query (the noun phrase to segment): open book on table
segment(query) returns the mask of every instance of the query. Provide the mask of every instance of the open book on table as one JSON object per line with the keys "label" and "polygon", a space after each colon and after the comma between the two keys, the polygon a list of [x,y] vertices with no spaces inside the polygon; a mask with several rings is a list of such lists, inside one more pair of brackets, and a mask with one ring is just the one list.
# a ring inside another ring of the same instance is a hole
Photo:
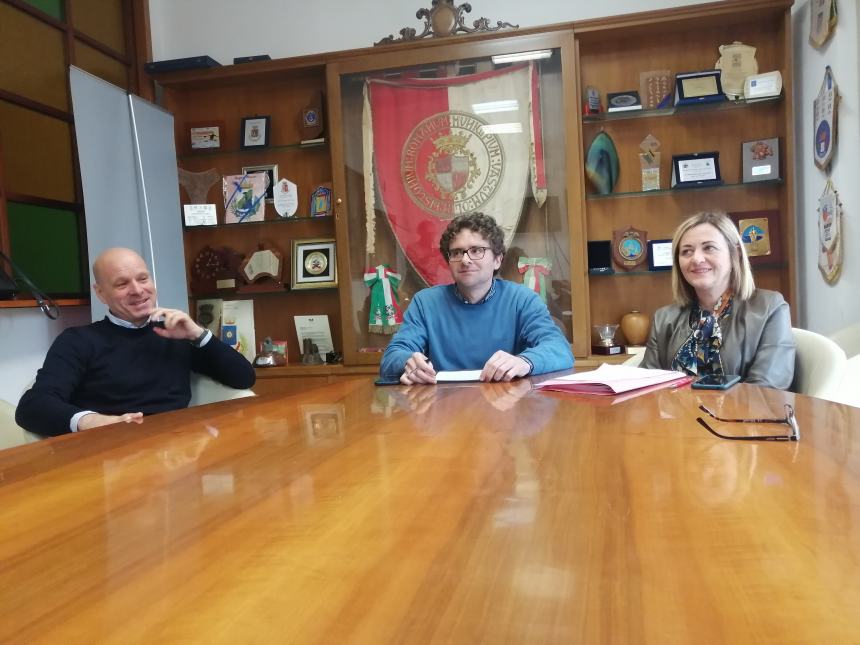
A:
{"label": "open book on table", "polygon": [[691,382],[693,377],[674,371],[651,369],[621,365],[602,364],[599,368],[593,371],[573,374],[547,380],[535,386],[536,389],[582,394],[603,395],[613,395],[645,388],[659,389],[653,386],[676,387]]}

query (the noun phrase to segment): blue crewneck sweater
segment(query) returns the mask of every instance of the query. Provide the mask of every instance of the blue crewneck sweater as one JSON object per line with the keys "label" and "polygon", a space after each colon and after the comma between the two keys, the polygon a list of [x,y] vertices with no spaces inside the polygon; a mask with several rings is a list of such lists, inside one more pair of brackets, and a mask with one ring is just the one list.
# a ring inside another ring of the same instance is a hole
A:
{"label": "blue crewneck sweater", "polygon": [[405,313],[403,323],[388,345],[381,362],[380,371],[382,378],[393,380],[399,378],[409,357],[415,352],[422,352],[430,359],[436,371],[482,369],[488,359],[499,350],[528,359],[533,365],[532,375],[571,368],[574,361],[569,344],[551,318],[545,305],[535,293],[522,285],[496,278],[492,296],[478,304],[467,304],[457,293],[453,284],[428,288],[416,293]]}

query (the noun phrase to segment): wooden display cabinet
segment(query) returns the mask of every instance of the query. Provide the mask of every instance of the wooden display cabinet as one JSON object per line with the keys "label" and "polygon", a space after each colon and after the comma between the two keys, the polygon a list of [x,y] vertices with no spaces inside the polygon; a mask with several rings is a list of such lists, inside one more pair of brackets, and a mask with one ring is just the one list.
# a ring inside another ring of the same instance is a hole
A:
{"label": "wooden display cabinet", "polygon": [[[784,90],[780,98],[753,103],[727,102],[695,106],[605,114],[581,118],[581,164],[594,137],[603,130],[613,139],[621,163],[618,181],[611,195],[598,195],[582,174],[584,190],[581,205],[588,240],[612,240],[614,231],[630,226],[647,231],[648,239],[668,239],[683,219],[702,210],[718,210],[727,212],[772,210],[780,212],[776,243],[781,247],[781,259],[754,264],[756,286],[781,291],[791,304],[796,304],[794,256],[793,160],[794,156],[793,133],[790,1],[772,1],[723,2],[586,22],[575,27],[581,100],[588,85],[599,89],[606,108],[605,93],[640,88],[640,72],[667,69],[674,73],[712,69],[720,55],[718,46],[738,41],[755,47],[760,72],[781,70]],[[589,325],[604,322],[618,322],[625,313],[635,309],[652,316],[655,309],[671,301],[671,272],[648,272],[646,263],[643,270],[587,277]],[[670,189],[673,154],[718,151],[723,185],[705,188]],[[743,184],[740,145],[746,140],[779,137],[782,167],[780,180]],[[643,192],[638,154],[640,143],[650,132],[661,142],[660,191]],[[619,329],[617,340],[626,342]]]}
{"label": "wooden display cabinet", "polygon": [[[544,209],[525,203],[511,244],[513,253],[553,257],[552,277],[570,289],[559,324],[570,339],[580,367],[594,366],[607,358],[590,356],[592,324],[617,321],[633,308],[648,314],[671,301],[670,272],[639,271],[592,277],[587,269],[587,242],[612,239],[613,231],[631,226],[647,231],[649,239],[668,239],[682,219],[700,210],[779,211],[780,260],[759,262],[753,267],[758,286],[781,291],[792,305],[796,305],[791,20],[791,0],[726,0],[719,2],[515,31],[445,38],[158,76],[164,106],[175,115],[179,167],[198,172],[213,168],[221,175],[239,173],[242,167],[274,163],[299,189],[299,219],[282,220],[268,204],[265,222],[184,229],[188,268],[203,246],[231,246],[245,255],[264,242],[275,245],[288,260],[293,239],[336,237],[339,289],[291,291],[242,295],[192,292],[191,297],[254,298],[256,337],[288,338],[290,366],[259,371],[263,390],[302,388],[344,377],[374,374],[381,354],[360,351],[369,347],[384,348],[391,336],[371,334],[367,327],[367,288],[362,280],[365,269],[384,262],[404,275],[400,301],[406,306],[412,293],[425,286],[411,268],[386,221],[384,209],[376,208],[376,254],[367,253],[362,138],[363,83],[369,76],[393,73],[456,75],[470,66],[487,70],[492,55],[546,49],[553,54],[540,65],[548,198]],[[712,69],[719,55],[718,46],[738,40],[755,47],[760,71],[780,70],[784,81],[781,98],[753,104],[729,104],[582,117],[582,103],[586,86],[598,88],[605,103],[606,93],[639,88],[639,72],[668,68],[673,73]],[[328,314],[335,347],[343,351],[344,366],[301,366],[293,315]],[[672,154],[719,150],[723,186],[670,191]],[[617,146],[621,171],[615,190],[609,196],[596,195],[585,177],[585,156],[590,142],[603,129]],[[741,184],[741,143],[752,139],[779,137],[782,180]],[[640,142],[649,132],[661,141],[661,191],[642,193],[638,155]],[[301,111],[322,91],[326,98],[324,146],[302,147]],[[188,123],[220,121],[226,126],[221,149],[214,152],[189,150]],[[257,115],[271,116],[270,146],[259,150],[239,149],[241,118]],[[311,190],[329,181],[334,186],[333,217],[307,218]],[[219,222],[224,222],[220,184],[212,188],[207,201],[218,205]],[[501,272],[504,278],[522,280],[508,257]]]}

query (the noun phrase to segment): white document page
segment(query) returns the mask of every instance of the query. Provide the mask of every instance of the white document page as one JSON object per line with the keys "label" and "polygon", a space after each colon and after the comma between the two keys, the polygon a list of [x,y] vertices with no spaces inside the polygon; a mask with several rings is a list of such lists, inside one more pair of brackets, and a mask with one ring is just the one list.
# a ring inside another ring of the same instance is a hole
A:
{"label": "white document page", "polygon": [[326,353],[334,351],[329,323],[327,315],[319,315],[317,316],[294,316],[300,350],[300,352],[305,338],[309,338],[317,347],[320,355],[324,357]]}
{"label": "white document page", "polygon": [[457,371],[441,371],[436,373],[436,382],[473,382],[478,381],[482,370],[459,370]]}

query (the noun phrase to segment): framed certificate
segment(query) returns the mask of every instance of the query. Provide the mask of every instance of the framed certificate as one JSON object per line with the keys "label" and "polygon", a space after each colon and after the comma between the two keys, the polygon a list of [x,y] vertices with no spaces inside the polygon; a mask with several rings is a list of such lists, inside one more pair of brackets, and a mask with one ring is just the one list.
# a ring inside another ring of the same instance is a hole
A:
{"label": "framed certificate", "polygon": [[648,263],[650,271],[664,271],[671,270],[673,262],[672,249],[672,239],[660,239],[658,240],[648,240]]}
{"label": "framed certificate", "polygon": [[672,175],[671,188],[684,188],[723,184],[719,167],[719,151],[707,152],[673,155],[672,162]]}

